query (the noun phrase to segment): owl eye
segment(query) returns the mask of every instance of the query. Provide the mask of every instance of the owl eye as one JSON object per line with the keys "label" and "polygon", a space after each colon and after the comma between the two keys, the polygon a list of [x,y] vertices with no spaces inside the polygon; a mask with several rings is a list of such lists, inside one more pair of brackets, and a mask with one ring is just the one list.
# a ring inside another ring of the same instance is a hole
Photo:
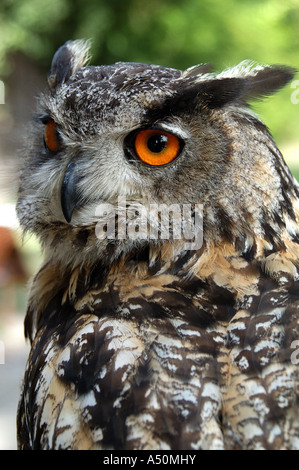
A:
{"label": "owl eye", "polygon": [[141,130],[136,134],[134,145],[136,154],[141,161],[152,166],[158,166],[165,165],[171,162],[179,155],[181,148],[181,142],[179,138],[172,134],[158,130]]}
{"label": "owl eye", "polygon": [[46,148],[50,151],[54,153],[57,153],[60,149],[60,139],[57,128],[57,125],[53,119],[49,119],[45,124],[44,135],[44,141]]}

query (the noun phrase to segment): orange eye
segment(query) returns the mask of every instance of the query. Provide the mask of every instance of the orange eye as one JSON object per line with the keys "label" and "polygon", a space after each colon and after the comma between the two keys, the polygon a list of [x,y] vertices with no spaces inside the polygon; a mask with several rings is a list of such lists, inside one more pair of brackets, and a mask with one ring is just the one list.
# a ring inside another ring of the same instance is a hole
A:
{"label": "orange eye", "polygon": [[135,139],[135,151],[140,160],[148,165],[159,166],[167,164],[173,161],[179,154],[181,147],[181,142],[177,137],[169,133],[157,130],[142,130],[137,135]]}
{"label": "orange eye", "polygon": [[57,130],[57,125],[54,120],[51,119],[46,123],[44,133],[44,141],[46,146],[51,152],[56,153],[60,150],[60,141],[59,136]]}

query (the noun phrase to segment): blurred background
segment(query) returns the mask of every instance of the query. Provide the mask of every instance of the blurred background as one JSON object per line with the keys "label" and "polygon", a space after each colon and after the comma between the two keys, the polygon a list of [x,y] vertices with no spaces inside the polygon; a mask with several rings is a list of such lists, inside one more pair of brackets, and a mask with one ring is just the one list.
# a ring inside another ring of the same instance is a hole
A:
{"label": "blurred background", "polygon": [[[22,160],[22,149],[26,126],[35,107],[35,98],[46,85],[46,78],[52,57],[57,48],[69,39],[92,38],[92,64],[108,64],[118,61],[134,61],[159,64],[183,69],[199,63],[210,62],[218,70],[234,65],[243,60],[248,59],[267,64],[287,64],[299,69],[299,0],[156,0],[50,0],[1,0],[0,9],[0,285],[0,449],[16,449],[15,418],[20,386],[28,348],[23,338],[23,320],[26,308],[27,283],[41,261],[41,255],[37,241],[31,236],[22,237],[15,215],[14,208],[16,200],[18,161]],[[266,123],[281,149],[295,176],[299,179],[299,73],[297,79],[274,96],[254,105],[254,109]]]}

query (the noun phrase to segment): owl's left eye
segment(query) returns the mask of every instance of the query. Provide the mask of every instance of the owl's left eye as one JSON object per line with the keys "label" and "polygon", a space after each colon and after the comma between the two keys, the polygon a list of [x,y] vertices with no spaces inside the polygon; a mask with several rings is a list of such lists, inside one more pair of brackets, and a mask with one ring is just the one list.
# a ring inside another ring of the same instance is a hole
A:
{"label": "owl's left eye", "polygon": [[52,118],[45,123],[44,136],[44,142],[46,147],[50,152],[57,153],[60,149],[60,138],[58,132],[56,123]]}
{"label": "owl's left eye", "polygon": [[162,166],[170,163],[177,158],[182,149],[182,141],[176,136],[165,131],[150,129],[143,129],[134,134],[133,143],[131,140],[131,147],[133,148],[135,156],[144,163],[151,166]]}

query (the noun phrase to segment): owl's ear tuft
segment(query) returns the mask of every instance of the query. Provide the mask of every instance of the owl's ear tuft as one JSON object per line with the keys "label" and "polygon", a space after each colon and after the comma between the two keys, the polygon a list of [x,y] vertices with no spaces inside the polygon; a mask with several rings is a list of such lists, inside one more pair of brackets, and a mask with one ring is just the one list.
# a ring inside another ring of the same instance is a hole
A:
{"label": "owl's ear tuft", "polygon": [[270,95],[277,91],[283,87],[295,77],[296,70],[291,67],[280,65],[266,66],[256,70],[256,71],[252,76],[248,75],[245,79],[246,81],[246,91],[244,95],[245,101],[248,101],[258,99],[262,97]]}
{"label": "owl's ear tuft", "polygon": [[288,83],[294,77],[296,70],[287,66],[261,66],[253,67],[247,62],[243,62],[238,66],[227,70],[207,80],[199,81],[197,87],[198,92],[197,95],[200,101],[201,105],[210,108],[219,108],[227,104],[230,104],[235,101],[245,104],[249,102],[271,94],[277,91]]}
{"label": "owl's ear tuft", "polygon": [[54,55],[51,66],[51,69],[48,78],[48,82],[50,89],[55,89],[70,78],[76,71],[85,65],[90,59],[89,51],[90,51],[91,44],[89,40],[77,40],[73,41],[69,41],[59,48]]}

